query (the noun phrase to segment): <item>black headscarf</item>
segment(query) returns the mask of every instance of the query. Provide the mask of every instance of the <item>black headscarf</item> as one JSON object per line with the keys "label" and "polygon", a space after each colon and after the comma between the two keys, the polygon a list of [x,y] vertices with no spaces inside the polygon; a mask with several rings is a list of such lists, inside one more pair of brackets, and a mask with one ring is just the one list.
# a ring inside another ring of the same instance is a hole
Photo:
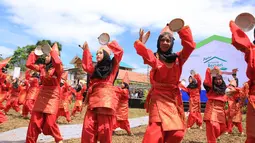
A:
{"label": "black headscarf", "polygon": [[232,73],[232,75],[236,82],[237,88],[239,86],[238,82],[239,83],[238,77],[237,79],[235,72],[233,75]]}
{"label": "black headscarf", "polygon": [[[212,87],[214,92],[219,95],[224,95],[225,93],[225,91],[227,87],[224,81],[222,76],[221,75],[217,75],[217,76],[212,78]],[[223,84],[219,85],[214,84],[214,80],[217,78],[221,78],[222,82],[222,83]]]}
{"label": "black headscarf", "polygon": [[16,79],[16,81],[12,83],[14,89],[17,89],[19,86],[18,81],[20,80]]}
{"label": "black headscarf", "polygon": [[98,62],[95,67],[94,73],[92,74],[91,79],[96,78],[100,79],[104,79],[109,76],[112,71],[113,66],[113,62],[114,58],[111,60],[110,56],[104,49],[103,52],[103,57],[102,61]]}
{"label": "black headscarf", "polygon": [[212,88],[203,83],[204,88],[205,88],[207,94],[210,90]]}
{"label": "black headscarf", "polygon": [[81,90],[82,88],[80,84],[77,84],[77,86],[75,90],[76,90],[76,92],[82,91]]}
{"label": "black headscarf", "polygon": [[129,91],[129,85],[125,82],[123,82],[124,86],[122,89],[128,89]]}
{"label": "black headscarf", "polygon": [[3,73],[6,73],[8,68],[9,68],[9,67],[8,63],[6,66],[1,69]]}
{"label": "black headscarf", "polygon": [[[175,61],[178,56],[177,54],[172,52],[173,47],[174,43],[174,39],[175,40],[170,34],[170,33],[165,32],[160,35],[159,36],[157,42],[157,52],[159,56],[160,60],[162,60],[167,63],[170,63],[175,62]],[[170,37],[171,43],[169,50],[165,52],[161,51],[160,47],[160,43],[161,39],[166,35],[168,35]],[[156,56],[156,53],[155,54]]]}
{"label": "black headscarf", "polygon": [[35,72],[32,74],[32,77],[38,78],[39,80],[40,76],[39,73]]}
{"label": "black headscarf", "polygon": [[187,86],[187,88],[194,89],[198,87],[198,85],[196,79],[191,76],[188,78],[192,78],[192,82],[188,84],[190,85]]}

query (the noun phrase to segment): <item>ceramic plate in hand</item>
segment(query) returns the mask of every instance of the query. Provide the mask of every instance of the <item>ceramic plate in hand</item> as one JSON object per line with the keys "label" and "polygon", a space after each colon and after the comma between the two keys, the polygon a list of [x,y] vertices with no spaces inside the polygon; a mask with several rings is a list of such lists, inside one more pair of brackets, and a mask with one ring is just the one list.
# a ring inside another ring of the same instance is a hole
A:
{"label": "ceramic plate in hand", "polygon": [[35,49],[34,52],[37,56],[39,56],[43,55],[42,48],[39,44]]}
{"label": "ceramic plate in hand", "polygon": [[182,19],[178,18],[174,19],[169,23],[169,27],[171,31],[172,30],[174,32],[178,32],[184,25],[184,21]]}
{"label": "ceramic plate in hand", "polygon": [[255,25],[255,20],[254,16],[249,13],[242,13],[240,14],[236,17],[235,22],[238,26],[240,28],[245,32],[247,32],[251,30],[252,30]]}
{"label": "ceramic plate in hand", "polygon": [[103,45],[108,45],[106,44],[110,41],[110,37],[109,34],[105,33],[102,33],[98,38],[100,44]]}
{"label": "ceramic plate in hand", "polygon": [[42,51],[45,55],[49,55],[49,54],[51,50],[51,48],[49,44],[44,44],[42,47]]}

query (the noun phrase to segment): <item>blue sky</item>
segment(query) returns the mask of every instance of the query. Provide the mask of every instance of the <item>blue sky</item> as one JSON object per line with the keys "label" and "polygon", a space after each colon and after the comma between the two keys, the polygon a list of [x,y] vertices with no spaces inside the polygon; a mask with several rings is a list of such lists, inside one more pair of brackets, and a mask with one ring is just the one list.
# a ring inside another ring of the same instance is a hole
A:
{"label": "blue sky", "polygon": [[[174,18],[180,17],[184,19],[185,23],[191,27],[195,41],[198,42],[215,34],[228,37],[231,36],[229,31],[228,24],[230,20],[234,20],[237,15],[242,12],[248,12],[255,15],[255,0],[199,0],[189,1],[181,0],[177,1],[173,0],[162,0],[161,3],[154,1],[148,1],[145,3],[141,1],[134,2],[125,0],[121,1],[113,0],[108,0],[106,4],[104,0],[86,1],[78,0],[74,2],[70,1],[56,0],[52,1],[48,0],[41,1],[23,0],[25,1],[3,0],[0,3],[0,52],[4,57],[11,55],[18,46],[24,46],[30,44],[35,44],[37,40],[48,39],[54,41],[59,41],[63,46],[63,50],[61,56],[63,62],[65,66],[70,67],[69,63],[74,56],[83,51],[76,45],[80,44],[82,45],[84,41],[88,41],[91,51],[94,53],[99,46],[97,38],[101,33],[105,32],[109,33],[112,39],[116,39],[123,48],[124,52],[123,62],[133,66],[139,72],[146,72],[146,67],[143,63],[142,58],[137,55],[133,45],[134,41],[138,38],[139,27],[151,31],[151,36],[146,45],[154,51],[156,51],[156,42],[158,35],[165,24]],[[176,43],[175,41],[174,51],[181,51],[180,39],[175,32]],[[248,32],[249,37],[252,38],[252,32]],[[101,2],[103,6],[99,5]]]}

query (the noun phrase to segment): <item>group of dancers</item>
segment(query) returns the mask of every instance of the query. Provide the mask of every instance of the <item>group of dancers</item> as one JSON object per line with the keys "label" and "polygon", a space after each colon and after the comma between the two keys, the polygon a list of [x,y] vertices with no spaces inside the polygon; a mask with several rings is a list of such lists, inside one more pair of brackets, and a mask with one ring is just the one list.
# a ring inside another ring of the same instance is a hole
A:
{"label": "group of dancers", "polygon": [[[186,132],[195,122],[201,129],[202,125],[202,117],[200,111],[200,92],[202,84],[200,75],[192,71],[189,80],[189,84],[186,88],[181,84],[180,79],[182,68],[196,46],[189,26],[182,27],[178,32],[183,48],[180,52],[173,53],[174,40],[173,33],[167,24],[160,33],[157,42],[157,50],[155,53],[145,46],[145,41],[141,40],[143,35],[139,34],[139,39],[134,42],[134,47],[137,52],[143,59],[144,63],[151,66],[150,77],[151,88],[145,102],[145,108],[149,115],[149,122],[143,138],[143,143],[177,143],[181,142]],[[63,70],[63,66],[60,57],[56,42],[52,47],[50,53],[45,56],[45,64],[36,64],[36,60],[40,57],[31,51],[26,63],[29,72],[26,73],[27,81],[21,84],[19,90],[23,89],[29,98],[19,101],[16,80],[10,82],[5,73],[7,67],[3,65],[0,72],[1,89],[1,93],[8,92],[7,85],[10,84],[10,97],[4,109],[5,113],[11,106],[18,112],[20,103],[25,106],[24,111],[30,111],[31,115],[26,138],[26,143],[35,143],[40,133],[53,136],[57,143],[64,142],[56,122],[57,117],[66,113],[70,94],[74,93],[78,96],[82,94],[81,89],[78,91],[73,91],[66,81],[66,74]],[[128,111],[129,81],[124,78],[121,88],[113,85],[118,73],[119,65],[123,55],[123,50],[116,41],[111,41],[107,45],[103,45],[97,50],[96,57],[97,62],[95,67],[92,62],[92,57],[87,41],[81,47],[83,51],[82,64],[82,69],[90,75],[86,98],[84,102],[87,108],[83,124],[81,139],[81,143],[95,143],[99,141],[103,143],[111,143],[113,131],[118,127],[126,129],[129,135],[132,135],[128,120]],[[233,125],[237,126],[242,135],[240,110],[243,99],[248,98],[246,125],[246,132],[247,136],[246,143],[250,143],[255,142],[255,77],[253,73],[255,72],[255,56],[254,54],[255,42],[252,43],[244,32],[232,21],[230,21],[230,29],[232,33],[232,43],[235,48],[245,54],[244,60],[248,63],[246,75],[249,79],[242,88],[237,87],[237,83],[235,79],[230,81],[230,85],[226,85],[222,77],[222,73],[218,67],[211,68],[206,69],[206,74],[203,85],[206,90],[208,99],[203,119],[206,125],[206,132],[207,142],[212,143],[216,143],[219,136],[223,133],[231,133]],[[186,122],[180,88],[188,93],[190,97],[190,112],[186,126]],[[81,111],[82,102],[82,98],[77,98],[78,102],[74,105],[76,110]],[[6,120],[4,114],[0,112],[1,114],[2,122]],[[225,107],[228,100],[228,111]],[[111,53],[115,54],[113,58],[110,57]]]}
{"label": "group of dancers", "polygon": [[[28,69],[25,73],[25,78],[14,78],[10,75],[6,74],[6,70],[8,67],[8,62],[10,58],[7,59],[0,62],[1,74],[1,81],[4,81],[1,83],[0,98],[0,110],[3,110],[4,114],[7,115],[10,109],[13,108],[17,112],[21,113],[24,118],[28,118],[28,115],[31,114],[33,108],[39,92],[41,86],[40,81],[39,73],[35,71]],[[74,117],[76,112],[81,112],[83,107],[81,103],[82,103],[83,99],[83,94],[86,89],[86,85],[81,87],[79,85],[75,88],[71,87],[67,82],[67,78],[68,72],[64,72],[61,77],[61,81],[60,85],[61,89],[60,100],[60,105],[59,103],[57,118],[60,116],[64,116],[68,122],[71,122],[71,115]],[[74,95],[76,100],[71,114],[69,112],[69,106],[72,101],[72,95]],[[1,116],[0,123],[1,123],[7,120],[5,116]],[[6,104],[4,106],[4,100]],[[19,107],[22,106],[22,109]]]}

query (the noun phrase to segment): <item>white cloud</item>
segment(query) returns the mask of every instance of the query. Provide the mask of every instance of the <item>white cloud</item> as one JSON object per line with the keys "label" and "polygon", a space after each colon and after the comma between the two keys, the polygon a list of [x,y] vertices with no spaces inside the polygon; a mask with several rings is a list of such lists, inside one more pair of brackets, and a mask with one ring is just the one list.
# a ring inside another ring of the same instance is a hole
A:
{"label": "white cloud", "polygon": [[4,46],[0,46],[0,56],[4,58],[5,58],[12,55],[14,52],[14,50],[10,48],[8,48]]}
{"label": "white cloud", "polygon": [[[39,1],[29,0],[17,1],[3,0],[4,4],[9,8],[8,11],[11,15],[10,19],[15,23],[24,25],[26,28],[26,32],[42,38],[46,38],[74,44],[82,44],[86,39],[94,50],[98,45],[96,39],[101,32],[108,32],[113,38],[128,30],[131,32],[141,27],[152,30],[159,30],[168,22],[173,18],[180,17],[184,19],[186,24],[190,25],[193,31],[194,39],[198,39],[202,37],[208,37],[214,34],[230,37],[231,36],[230,31],[228,26],[231,19],[234,20],[239,13],[246,11],[255,14],[255,7],[251,5],[234,6],[234,2],[239,2],[242,0],[194,0],[190,1],[184,0],[161,0],[160,2],[155,0],[147,1],[121,0],[97,0],[91,1],[77,0],[73,1],[61,0],[49,0]],[[252,32],[248,32],[249,37],[253,39]],[[102,17],[107,19],[102,21]]]}

